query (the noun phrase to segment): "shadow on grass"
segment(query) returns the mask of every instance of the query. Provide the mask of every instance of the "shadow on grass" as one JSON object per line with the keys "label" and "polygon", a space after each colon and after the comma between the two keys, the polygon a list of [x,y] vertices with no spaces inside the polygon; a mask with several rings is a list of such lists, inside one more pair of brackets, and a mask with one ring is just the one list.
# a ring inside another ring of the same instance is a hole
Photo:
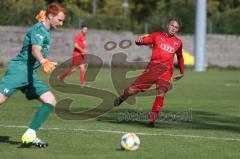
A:
{"label": "shadow on grass", "polygon": [[0,136],[0,143],[8,143],[14,145],[21,145],[22,143],[23,142],[15,141],[11,141],[9,136]]}
{"label": "shadow on grass", "polygon": [[[188,110],[180,112],[181,111],[171,111],[166,110],[162,111],[157,121],[156,122],[156,128],[183,129],[189,129],[214,130],[229,131],[233,132],[238,133],[240,132],[240,117],[224,115],[211,112],[197,111]],[[130,109],[118,109],[110,112],[109,113],[97,118],[97,121],[104,122],[109,122],[119,124],[132,124],[130,125],[145,127],[149,120],[149,112],[139,111],[134,110]]]}
{"label": "shadow on grass", "polygon": [[29,148],[33,146],[32,144],[23,144],[23,143],[18,141],[14,141],[10,140],[10,137],[8,136],[0,136],[0,143],[7,143],[13,145],[17,145],[18,147],[16,148]]}

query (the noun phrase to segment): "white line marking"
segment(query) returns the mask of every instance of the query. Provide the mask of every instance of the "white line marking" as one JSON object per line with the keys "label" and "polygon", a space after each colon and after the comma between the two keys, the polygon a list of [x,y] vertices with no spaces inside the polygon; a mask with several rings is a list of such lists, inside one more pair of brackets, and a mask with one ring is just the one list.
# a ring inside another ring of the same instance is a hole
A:
{"label": "white line marking", "polygon": [[[174,137],[189,138],[213,140],[224,141],[236,141],[240,142],[240,138],[229,138],[223,137],[207,136],[189,135],[174,134],[170,134],[154,133],[136,132],[135,132],[136,134],[146,136],[163,136]],[[92,129],[74,128],[39,128],[42,130],[53,130],[70,131],[74,131],[91,132],[99,132],[106,133],[119,134],[123,134],[127,133],[126,131],[110,130]],[[7,128],[17,128],[26,129],[27,127],[27,126],[9,125],[0,125],[0,127]]]}

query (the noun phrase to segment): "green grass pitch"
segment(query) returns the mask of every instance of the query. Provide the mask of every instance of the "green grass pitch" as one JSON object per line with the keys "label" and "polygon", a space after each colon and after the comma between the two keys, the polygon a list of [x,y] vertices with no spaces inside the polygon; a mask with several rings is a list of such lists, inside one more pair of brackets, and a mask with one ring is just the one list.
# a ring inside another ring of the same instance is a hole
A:
{"label": "green grass pitch", "polygon": [[[208,158],[217,159],[240,159],[240,75],[239,70],[223,70],[211,69],[206,72],[200,73],[188,70],[184,78],[176,83],[173,90],[166,96],[163,111],[163,118],[158,119],[156,128],[147,128],[145,124],[147,121],[143,115],[150,111],[155,96],[145,97],[137,97],[137,103],[133,105],[124,104],[97,118],[85,121],[79,120],[63,120],[53,113],[38,132],[38,136],[49,143],[49,147],[45,149],[40,149],[35,147],[27,148],[22,148],[20,143],[21,135],[25,131],[25,127],[29,124],[37,108],[41,104],[37,101],[27,101],[23,95],[19,92],[15,94],[5,103],[0,108],[0,158],[5,159],[13,159],[17,158],[34,159],[52,158],[65,159],[125,159],[154,159],[158,158],[171,159],[204,159]],[[70,110],[75,111],[92,108],[102,101],[101,100],[82,95],[62,93],[51,88],[58,100],[68,97],[74,99]],[[120,139],[124,132],[138,132],[141,142],[140,148],[136,151],[128,152],[120,150]],[[109,69],[105,68],[98,75],[96,81],[87,83],[87,85],[107,90],[115,94],[117,94],[111,82]],[[65,81],[68,83],[78,84],[79,73],[77,72]],[[49,76],[40,71],[39,75],[47,84]],[[0,68],[0,75],[2,78],[5,68]]]}

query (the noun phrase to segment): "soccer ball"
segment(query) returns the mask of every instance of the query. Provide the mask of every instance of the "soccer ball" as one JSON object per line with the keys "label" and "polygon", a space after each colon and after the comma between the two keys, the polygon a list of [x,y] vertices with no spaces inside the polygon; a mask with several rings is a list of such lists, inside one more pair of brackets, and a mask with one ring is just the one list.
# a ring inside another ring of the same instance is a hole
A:
{"label": "soccer ball", "polygon": [[127,133],[123,135],[121,139],[121,144],[120,142],[121,149],[130,151],[137,150],[139,148],[140,144],[140,140],[138,136],[134,133]]}

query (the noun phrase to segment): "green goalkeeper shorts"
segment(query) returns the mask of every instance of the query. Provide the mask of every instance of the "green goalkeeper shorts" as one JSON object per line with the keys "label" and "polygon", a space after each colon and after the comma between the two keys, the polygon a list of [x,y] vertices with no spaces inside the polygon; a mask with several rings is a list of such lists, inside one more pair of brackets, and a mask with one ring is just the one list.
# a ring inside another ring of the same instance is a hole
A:
{"label": "green goalkeeper shorts", "polygon": [[35,72],[31,71],[28,70],[26,66],[22,65],[16,65],[16,63],[9,63],[8,68],[4,76],[0,82],[0,93],[4,94],[5,96],[10,97],[12,94],[18,90],[21,90],[25,95],[28,100],[34,99],[38,99],[42,94],[48,91],[48,87],[40,80]]}

